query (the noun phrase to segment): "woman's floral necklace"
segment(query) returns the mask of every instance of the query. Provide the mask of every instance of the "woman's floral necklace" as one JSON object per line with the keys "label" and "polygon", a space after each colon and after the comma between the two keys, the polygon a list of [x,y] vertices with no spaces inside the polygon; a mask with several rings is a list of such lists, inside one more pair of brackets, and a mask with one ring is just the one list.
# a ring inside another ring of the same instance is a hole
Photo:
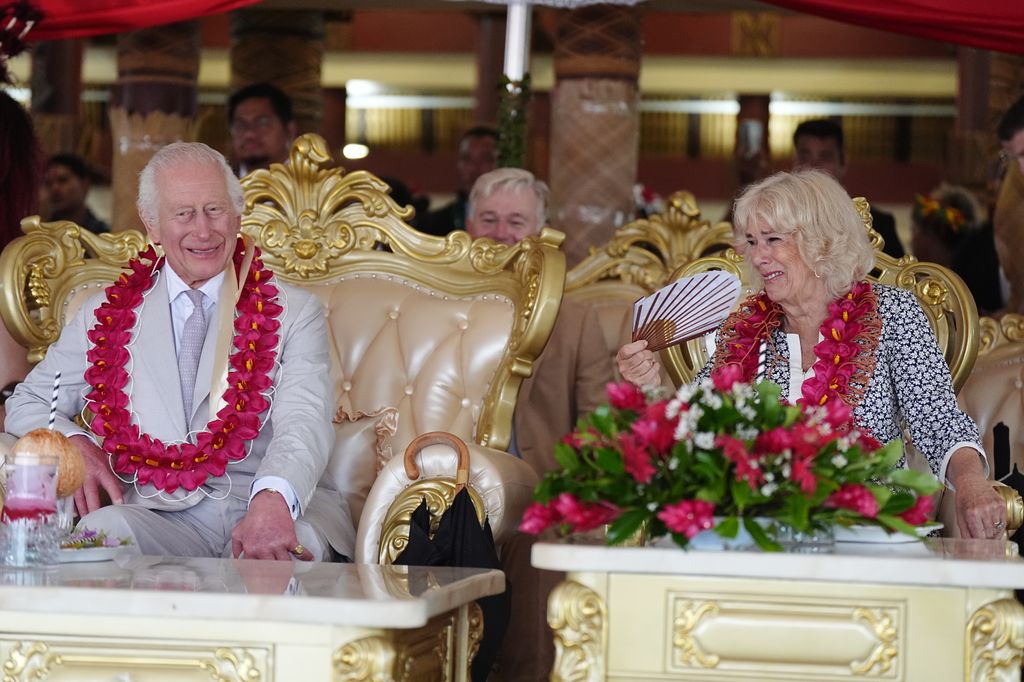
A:
{"label": "woman's floral necklace", "polygon": [[[877,310],[877,298],[870,284],[858,281],[848,293],[829,304],[828,315],[819,330],[823,340],[814,346],[814,354],[818,358],[812,367],[813,375],[803,382],[802,397],[796,402],[811,405],[825,405],[831,400],[838,399],[853,407],[859,404],[875,366],[875,356],[881,325]],[[721,332],[724,351],[716,361],[716,368],[727,365],[739,366],[744,381],[750,382],[756,379],[761,346],[780,325],[783,312],[781,306],[770,300],[764,291],[743,303],[738,311],[726,321]]]}
{"label": "woman's floral necklace", "polygon": [[[272,282],[273,274],[264,268],[256,248],[236,305],[233,344],[235,350],[228,360],[230,366],[223,398],[226,404],[197,436],[195,444],[187,443],[168,445],[140,431],[129,410],[130,398],[124,389],[130,379],[125,367],[129,358],[128,347],[144,295],[153,285],[155,272],[165,263],[151,246],[130,263],[131,273],[121,275],[114,284],[106,289],[106,301],[95,310],[97,323],[87,335],[93,347],[86,354],[91,366],[86,370],[85,379],[92,389],[86,396],[87,406],[95,415],[91,422],[91,429],[104,439],[102,449],[111,456],[114,472],[135,476],[136,481],[172,494],[179,486],[191,492],[202,485],[209,476],[223,476],[228,462],[239,461],[247,455],[247,443],[258,435],[261,427],[260,415],[268,409],[270,404],[264,393],[272,384],[268,374],[276,361],[282,307],[277,303],[278,289]],[[236,274],[245,258],[245,243],[239,238],[233,258]]]}

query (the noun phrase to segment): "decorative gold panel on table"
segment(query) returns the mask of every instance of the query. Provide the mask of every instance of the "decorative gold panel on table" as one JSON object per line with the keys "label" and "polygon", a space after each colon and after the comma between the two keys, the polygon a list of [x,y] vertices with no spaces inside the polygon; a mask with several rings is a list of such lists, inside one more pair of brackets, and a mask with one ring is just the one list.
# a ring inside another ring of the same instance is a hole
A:
{"label": "decorative gold panel on table", "polygon": [[964,680],[980,680],[1017,679],[1022,663],[1022,650],[1024,646],[1024,607],[1014,599],[1003,599],[987,604],[975,611],[970,620],[965,633],[968,656],[965,663]]}
{"label": "decorative gold panel on table", "polygon": [[[703,668],[720,676],[766,674],[800,676],[817,675],[830,679],[865,677],[876,679],[899,679],[902,662],[899,656],[906,632],[904,605],[898,602],[866,604],[855,597],[847,601],[792,597],[774,599],[765,597],[749,598],[726,594],[701,594],[699,600],[682,593],[669,592],[668,609],[672,617],[672,648],[667,670],[682,673]],[[802,634],[814,629],[815,644],[830,643],[800,663],[791,659],[792,652],[779,642],[801,642]]]}
{"label": "decorative gold panel on table", "polygon": [[549,596],[547,622],[553,632],[556,652],[554,667],[551,677],[552,682],[594,682],[604,679],[607,623],[606,607],[600,595],[584,585],[570,580],[561,582]]}
{"label": "decorative gold panel on table", "polygon": [[101,675],[114,679],[129,679],[132,671],[147,670],[146,681],[185,682],[189,680],[225,682],[254,682],[270,679],[268,665],[272,655],[272,648],[218,646],[202,647],[194,643],[162,642],[133,643],[123,640],[79,639],[53,636],[44,640],[0,639],[1,682],[22,682],[45,680],[75,682],[87,675],[91,680]]}
{"label": "decorative gold panel on table", "polygon": [[388,636],[372,636],[359,639],[342,646],[333,657],[335,682],[376,682],[384,680],[395,682],[452,682],[456,679],[455,666],[459,664],[455,651],[457,619],[453,614],[432,619],[425,627],[411,631],[397,631]]}
{"label": "decorative gold panel on table", "polygon": [[556,682],[653,682],[657,680],[689,680],[704,682],[749,682],[756,680],[827,682],[854,680],[1018,682],[1024,641],[1024,609],[1008,591],[957,587],[742,578],[724,578],[661,574],[574,572],[551,593],[547,614],[557,652],[551,679]]}
{"label": "decorative gold panel on table", "polygon": [[500,295],[511,301],[515,308],[509,346],[490,384],[492,388],[483,401],[474,437],[477,443],[499,449],[507,447],[511,433],[511,419],[519,384],[530,373],[534,359],[544,346],[556,316],[565,275],[564,255],[558,249],[565,235],[549,229],[509,247],[487,239],[474,240],[465,232],[454,232],[444,238],[422,234],[404,222],[412,216],[412,209],[399,207],[389,195],[387,184],[365,170],[348,173],[334,165],[323,138],[309,133],[294,141],[288,165],[276,164],[243,177],[246,207],[241,229],[261,247],[265,261],[283,280],[305,286],[328,285],[352,273],[391,275],[449,296]]}
{"label": "decorative gold panel on table", "polygon": [[145,238],[142,233],[132,230],[111,234],[95,234],[69,221],[42,222],[38,215],[22,219],[21,228],[24,234],[11,242],[0,254],[0,317],[15,340],[28,349],[29,362],[37,362],[43,358],[49,345],[59,337],[71,299],[90,289],[94,291],[114,281],[131,258],[144,248]]}
{"label": "decorative gold panel on table", "polygon": [[[952,374],[954,389],[958,391],[967,379],[978,355],[979,341],[979,321],[973,297],[960,278],[949,269],[935,263],[919,262],[910,255],[896,261],[882,251],[883,241],[879,234],[872,229],[868,203],[864,198],[855,198],[854,202],[863,220],[875,250],[875,267],[866,279],[872,282],[908,289],[915,294],[933,329],[940,348]],[[709,359],[703,339],[698,338],[662,351],[662,359],[677,386],[690,381]],[[719,257],[700,258],[678,269],[672,279],[712,270],[722,270],[736,274],[746,284],[746,275],[742,257],[730,249]]]}

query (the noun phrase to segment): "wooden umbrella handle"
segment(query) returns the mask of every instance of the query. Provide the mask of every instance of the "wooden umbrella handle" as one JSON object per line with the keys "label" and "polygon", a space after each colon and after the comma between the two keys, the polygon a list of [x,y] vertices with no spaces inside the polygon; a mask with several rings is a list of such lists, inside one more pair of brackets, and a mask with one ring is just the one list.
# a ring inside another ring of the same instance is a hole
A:
{"label": "wooden umbrella handle", "polygon": [[404,466],[407,477],[411,480],[417,480],[420,475],[419,469],[415,461],[415,456],[426,447],[437,444],[448,445],[457,451],[458,462],[456,476],[456,492],[460,491],[467,485],[469,476],[469,451],[464,441],[449,432],[436,431],[422,434],[415,438],[409,445],[404,454]]}

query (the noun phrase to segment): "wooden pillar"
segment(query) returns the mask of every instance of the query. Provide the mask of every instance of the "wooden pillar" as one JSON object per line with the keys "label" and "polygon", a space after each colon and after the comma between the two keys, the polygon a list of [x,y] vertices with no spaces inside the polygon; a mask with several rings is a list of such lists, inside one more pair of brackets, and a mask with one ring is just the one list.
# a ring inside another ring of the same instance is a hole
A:
{"label": "wooden pillar", "polygon": [[325,47],[325,23],[323,11],[258,10],[237,10],[231,14],[231,39],[230,54],[232,91],[253,83],[268,82],[280,88],[292,98],[299,133],[321,131],[322,109],[321,73]]}
{"label": "wooden pillar", "polygon": [[475,119],[478,123],[497,124],[500,96],[499,89],[503,71],[505,28],[505,19],[502,13],[487,12],[477,16],[476,65],[475,110]]}
{"label": "wooden pillar", "polygon": [[526,165],[537,177],[545,179],[549,177],[550,170],[549,163],[550,159],[551,99],[550,94],[546,92],[533,92],[529,102],[527,119],[528,125],[526,149]]}
{"label": "wooden pillar", "polygon": [[736,165],[739,186],[737,190],[764,177],[770,148],[768,137],[769,125],[770,95],[760,94],[756,95],[742,94],[738,98],[739,110],[737,114],[734,153],[734,161]]}
{"label": "wooden pillar", "polygon": [[632,218],[634,210],[632,190],[637,178],[639,122],[638,107],[638,80],[641,52],[640,10],[632,7],[596,5],[564,12],[559,21],[554,61],[556,81],[551,98],[551,152],[552,224],[567,233],[565,249],[570,267],[587,256],[590,246],[606,242],[617,228]]}
{"label": "wooden pillar", "polygon": [[111,226],[114,231],[143,228],[135,207],[138,174],[157,150],[172,142],[192,139],[192,127],[197,109],[197,80],[199,65],[200,37],[198,21],[188,21],[122,34],[117,37],[117,58],[118,78],[111,90],[111,99],[109,112],[114,145],[112,179],[113,201]]}
{"label": "wooden pillar", "polygon": [[32,95],[31,109],[34,126],[45,156],[65,152],[82,153],[77,144],[80,123],[82,78],[82,42],[78,40],[40,42],[33,50],[31,83]]}
{"label": "wooden pillar", "polygon": [[994,197],[990,194],[994,189],[992,173],[994,155],[997,149],[995,131],[996,120],[991,117],[990,92],[991,52],[962,46],[958,51],[958,86],[955,124],[948,141],[945,169],[945,179],[949,182],[971,188],[990,205]]}
{"label": "wooden pillar", "polygon": [[347,116],[347,92],[345,87],[338,88],[324,88],[323,93],[323,119],[321,123],[321,133],[336,159],[341,159],[341,150],[347,142],[346,120]]}

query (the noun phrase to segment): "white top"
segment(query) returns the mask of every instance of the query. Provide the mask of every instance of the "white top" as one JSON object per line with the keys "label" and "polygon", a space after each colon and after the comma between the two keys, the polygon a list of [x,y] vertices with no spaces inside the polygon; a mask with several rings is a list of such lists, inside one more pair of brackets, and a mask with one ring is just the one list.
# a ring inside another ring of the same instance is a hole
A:
{"label": "white top", "polygon": [[[813,365],[805,372],[801,365],[801,345],[799,335],[794,333],[786,333],[786,340],[789,351],[790,379],[789,396],[794,396],[798,397],[802,395],[802,386],[805,381],[813,377],[814,373],[813,369]],[[824,340],[819,331],[817,344]]]}
{"label": "white top", "polygon": [[61,564],[55,569],[23,569],[0,567],[0,602],[7,611],[72,614],[122,617],[147,616],[162,618],[208,618],[213,614],[226,620],[249,620],[382,628],[414,628],[426,624],[429,619],[468,602],[504,591],[505,583],[502,571],[470,568],[387,566],[383,565],[131,556],[123,555],[115,562]]}
{"label": "white top", "polygon": [[[571,543],[538,543],[532,547],[533,566],[548,570],[586,572],[649,573],[664,575],[724,577],[935,586],[993,588],[1024,588],[1024,562],[1016,553],[1016,545],[1002,540],[972,540],[942,538],[890,544],[852,543],[836,542],[834,554],[719,551],[685,551],[675,546],[630,548],[610,547],[585,541]],[[1008,556],[1008,544],[1014,555]]]}

